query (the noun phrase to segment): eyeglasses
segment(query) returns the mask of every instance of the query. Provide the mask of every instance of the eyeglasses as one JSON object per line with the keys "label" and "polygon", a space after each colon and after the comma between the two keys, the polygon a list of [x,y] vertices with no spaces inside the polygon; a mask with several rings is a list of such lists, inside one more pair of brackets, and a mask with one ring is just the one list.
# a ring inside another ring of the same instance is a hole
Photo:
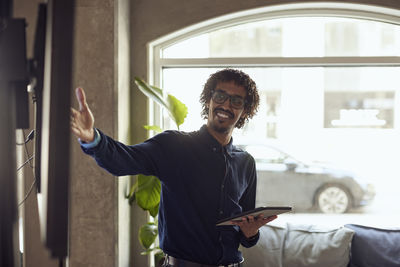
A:
{"label": "eyeglasses", "polygon": [[234,95],[230,95],[222,91],[216,90],[218,91],[212,91],[212,100],[217,103],[220,104],[222,104],[229,98],[231,106],[236,109],[240,109],[243,108],[246,102],[242,97]]}

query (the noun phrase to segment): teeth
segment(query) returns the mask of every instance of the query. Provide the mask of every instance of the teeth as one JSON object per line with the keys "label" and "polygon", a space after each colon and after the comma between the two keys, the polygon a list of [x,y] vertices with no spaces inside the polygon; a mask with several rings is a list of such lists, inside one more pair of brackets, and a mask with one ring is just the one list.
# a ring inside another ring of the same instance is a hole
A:
{"label": "teeth", "polygon": [[216,114],[220,117],[225,118],[229,118],[229,116],[225,114],[219,112]]}

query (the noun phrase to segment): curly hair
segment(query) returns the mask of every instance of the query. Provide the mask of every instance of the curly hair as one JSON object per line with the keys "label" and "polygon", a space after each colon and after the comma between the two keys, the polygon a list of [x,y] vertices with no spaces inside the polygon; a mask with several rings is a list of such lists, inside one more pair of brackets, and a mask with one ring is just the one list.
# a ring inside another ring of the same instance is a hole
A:
{"label": "curly hair", "polygon": [[239,70],[227,68],[217,72],[211,75],[205,84],[202,92],[200,98],[200,102],[202,106],[201,114],[203,119],[208,119],[209,107],[209,103],[211,99],[213,90],[215,89],[218,83],[223,82],[229,82],[233,81],[236,85],[245,87],[246,93],[244,111],[244,116],[239,119],[235,126],[237,128],[242,128],[246,122],[256,114],[258,109],[259,103],[259,96],[257,87],[255,82],[245,73]]}

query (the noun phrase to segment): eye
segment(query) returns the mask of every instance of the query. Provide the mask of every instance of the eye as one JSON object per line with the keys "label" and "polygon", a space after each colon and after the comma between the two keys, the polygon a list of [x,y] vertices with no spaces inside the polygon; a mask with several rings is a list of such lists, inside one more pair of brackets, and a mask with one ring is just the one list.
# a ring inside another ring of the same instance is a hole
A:
{"label": "eye", "polygon": [[220,92],[217,91],[214,95],[214,100],[217,102],[225,101],[227,97],[224,93]]}
{"label": "eye", "polygon": [[244,104],[244,100],[240,97],[232,97],[232,105],[233,105],[237,107],[242,107]]}

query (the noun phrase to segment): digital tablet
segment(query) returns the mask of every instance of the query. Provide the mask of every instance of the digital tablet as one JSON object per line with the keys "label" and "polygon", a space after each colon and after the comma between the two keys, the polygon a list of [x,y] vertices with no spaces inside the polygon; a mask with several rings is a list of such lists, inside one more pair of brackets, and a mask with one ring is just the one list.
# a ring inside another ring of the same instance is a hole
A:
{"label": "digital tablet", "polygon": [[277,215],[288,212],[292,211],[292,207],[288,206],[270,206],[266,207],[259,207],[255,209],[237,214],[235,215],[221,220],[216,223],[217,226],[226,225],[231,225],[231,221],[240,221],[244,217],[251,216],[249,215],[256,217],[260,215],[261,214],[263,214],[265,218],[275,215]]}

